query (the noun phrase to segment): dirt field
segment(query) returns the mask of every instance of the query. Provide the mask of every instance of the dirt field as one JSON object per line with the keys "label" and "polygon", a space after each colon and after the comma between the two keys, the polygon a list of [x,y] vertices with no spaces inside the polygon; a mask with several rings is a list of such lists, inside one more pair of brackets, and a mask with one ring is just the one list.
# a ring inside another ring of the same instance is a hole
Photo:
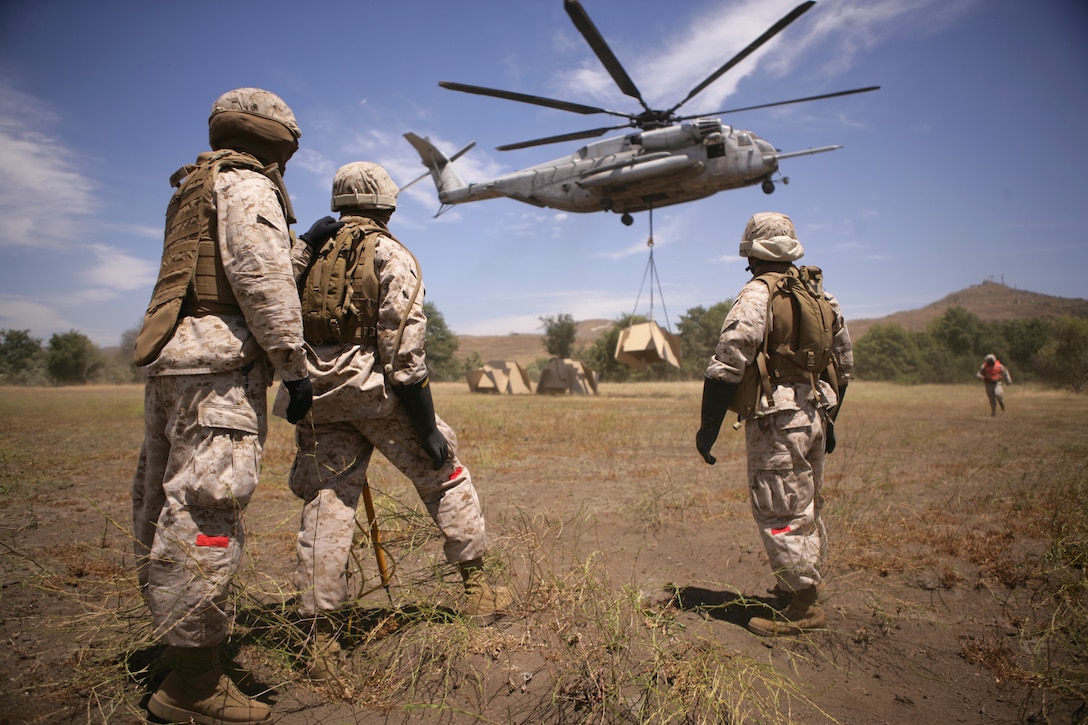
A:
{"label": "dirt field", "polygon": [[[708,467],[694,450],[701,387],[697,384],[602,385],[598,398],[473,396],[461,382],[436,385],[436,408],[458,431],[462,453],[483,498],[494,540],[493,572],[519,595],[514,611],[491,628],[479,629],[457,617],[458,584],[406,481],[381,460],[370,471],[383,533],[395,570],[388,592],[381,587],[364,525],[353,579],[360,594],[348,615],[352,693],[311,686],[301,674],[290,582],[299,505],[285,485],[293,453],[290,427],[277,419],[270,432],[261,486],[248,512],[249,552],[236,597],[237,625],[223,653],[245,675],[241,686],[272,704],[276,722],[286,724],[378,723],[1076,723],[1088,721],[1088,397],[1018,386],[1008,389],[1008,412],[992,419],[981,387],[852,384],[839,425],[839,449],[827,461],[825,489],[832,569],[827,591],[828,629],[800,638],[762,639],[744,629],[747,618],[773,604],[770,572],[748,509],[741,433],[726,427],[715,449],[719,463]],[[0,389],[0,710],[0,723],[139,723],[147,697],[163,672],[132,573],[128,489],[142,434],[142,390],[130,386],[75,389]]]}

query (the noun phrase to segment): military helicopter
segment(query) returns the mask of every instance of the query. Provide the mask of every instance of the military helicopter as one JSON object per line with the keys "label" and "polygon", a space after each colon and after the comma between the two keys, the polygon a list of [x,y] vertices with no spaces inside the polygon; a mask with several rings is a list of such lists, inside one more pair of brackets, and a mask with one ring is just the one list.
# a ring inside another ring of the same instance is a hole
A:
{"label": "military helicopter", "polygon": [[[682,116],[676,111],[810,9],[816,0],[804,1],[690,91],[680,102],[665,110],[650,108],[578,0],[564,0],[565,11],[622,92],[640,102],[642,112],[629,113],[522,93],[445,81],[438,85],[456,91],[516,101],[581,114],[605,114],[626,119],[627,123],[498,146],[503,151],[598,137],[613,129],[634,128],[635,132],[586,144],[569,156],[483,182],[466,183],[452,163],[474,146],[474,141],[448,158],[427,139],[410,132],[403,134],[419,154],[437,188],[440,207],[436,217],[458,203],[505,197],[538,206],[579,213],[609,211],[619,214],[625,226],[634,222],[631,213],[697,200],[725,190],[760,184],[765,194],[773,193],[780,160],[842,148],[836,145],[783,153],[753,132],[726,125],[716,116],[879,90],[875,86],[720,111],[708,115]],[[405,186],[425,177],[426,173]]]}

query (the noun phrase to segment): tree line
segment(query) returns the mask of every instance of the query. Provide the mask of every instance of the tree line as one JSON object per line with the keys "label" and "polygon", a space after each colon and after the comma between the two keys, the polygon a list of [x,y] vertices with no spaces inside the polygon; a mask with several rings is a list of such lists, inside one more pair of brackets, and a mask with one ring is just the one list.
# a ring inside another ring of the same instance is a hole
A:
{"label": "tree line", "polygon": [[909,331],[895,324],[875,325],[855,346],[856,374],[861,379],[891,381],[910,384],[925,383],[954,383],[971,381],[985,356],[992,353],[1008,368],[1018,382],[1036,382],[1080,392],[1088,386],[1088,319],[1072,316],[995,321],[984,321],[962,307],[950,307],[922,332]]}
{"label": "tree line", "polygon": [[[1088,388],[1088,319],[1080,317],[1038,318],[986,322],[964,308],[950,307],[922,332],[909,331],[896,324],[876,324],[855,345],[855,378],[908,384],[971,382],[985,354],[995,354],[1012,372],[1018,382],[1038,382],[1079,392]],[[721,325],[733,302],[729,299],[708,307],[694,306],[680,316],[675,332],[681,340],[682,367],[655,362],[640,372],[614,360],[620,333],[631,325],[649,321],[640,315],[624,314],[615,320],[607,332],[589,345],[577,345],[577,325],[569,313],[541,317],[544,349],[553,357],[576,358],[597,372],[602,382],[699,380],[716,348]],[[52,335],[47,344],[31,336],[29,330],[0,330],[0,385],[58,385],[137,382],[140,377],[130,358],[137,331],[134,327],[123,334],[119,350],[107,353],[78,331]],[[462,380],[464,373],[483,364],[475,352],[461,361],[455,358],[459,342],[433,303],[423,304],[428,318],[427,356],[432,378],[437,381]],[[548,361],[543,357],[528,370],[531,376]]]}
{"label": "tree line", "polygon": [[[907,384],[972,382],[984,356],[993,354],[1010,368],[1017,381],[1041,383],[1080,392],[1088,387],[1088,319],[1080,317],[1034,318],[986,322],[962,307],[950,307],[922,332],[909,331],[896,324],[875,325],[854,345],[855,379]],[[722,323],[733,302],[729,299],[708,307],[693,307],[680,317],[675,332],[681,339],[682,368],[663,363],[653,364],[641,372],[617,362],[614,356],[620,333],[630,325],[648,321],[642,316],[625,314],[615,320],[609,331],[587,347],[575,348],[574,323],[568,314],[541,318],[545,332],[545,346],[552,355],[577,358],[599,373],[601,381],[699,380],[716,348]]]}
{"label": "tree line", "polygon": [[[141,377],[131,359],[139,328],[131,328],[123,333],[118,348],[103,350],[85,335],[75,330],[52,335],[47,343],[32,336],[29,330],[0,329],[0,385],[17,385],[38,386],[141,382]],[[454,357],[458,344],[456,336],[449,330],[442,315],[432,303],[424,302],[424,310],[428,317],[427,353],[429,366],[436,380],[453,380],[463,376],[462,366]]]}

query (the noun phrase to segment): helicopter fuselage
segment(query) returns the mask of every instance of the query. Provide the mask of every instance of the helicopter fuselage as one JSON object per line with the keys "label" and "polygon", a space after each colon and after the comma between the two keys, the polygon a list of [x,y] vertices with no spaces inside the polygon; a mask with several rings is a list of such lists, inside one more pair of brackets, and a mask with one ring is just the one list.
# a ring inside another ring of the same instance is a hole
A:
{"label": "helicopter fuselage", "polygon": [[466,183],[452,163],[476,144],[472,142],[448,158],[427,139],[411,132],[403,134],[419,154],[436,185],[441,206],[439,214],[457,203],[504,197],[539,206],[579,213],[610,211],[620,214],[623,224],[632,224],[631,213],[705,198],[720,191],[760,184],[764,193],[773,193],[779,160],[842,148],[833,145],[782,154],[754,133],[723,124],[718,115],[845,96],[879,90],[879,85],[713,112],[703,116],[680,116],[677,110],[813,7],[816,0],[805,0],[698,84],[679,102],[668,108],[651,108],[578,0],[564,0],[564,8],[623,95],[637,100],[643,111],[628,113],[566,100],[442,80],[439,85],[451,90],[515,101],[584,115],[603,114],[629,120],[625,125],[595,128],[498,146],[503,151],[590,138],[624,128],[635,128],[639,131],[590,143],[569,156],[486,181]]}
{"label": "helicopter fuselage", "polygon": [[491,198],[506,197],[538,206],[578,213],[609,211],[620,213],[636,212],[704,198],[719,191],[747,186],[769,180],[778,168],[776,152],[773,146],[750,131],[735,129],[716,118],[698,118],[693,121],[606,139],[585,145],[566,158],[544,163],[487,181],[441,192],[439,198],[443,204],[454,204]]}

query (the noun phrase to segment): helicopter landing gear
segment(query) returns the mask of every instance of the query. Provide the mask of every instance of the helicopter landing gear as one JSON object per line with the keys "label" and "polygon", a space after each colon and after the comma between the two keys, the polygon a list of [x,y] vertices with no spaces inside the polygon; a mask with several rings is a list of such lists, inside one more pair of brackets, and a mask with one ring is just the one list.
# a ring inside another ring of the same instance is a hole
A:
{"label": "helicopter landing gear", "polygon": [[[769,195],[775,191],[775,184],[773,180],[768,178],[762,182],[761,187],[764,193]],[[789,177],[780,177],[781,184],[789,185]]]}
{"label": "helicopter landing gear", "polygon": [[624,213],[621,217],[621,223],[627,226],[631,226],[633,223],[633,217],[628,213]]}

